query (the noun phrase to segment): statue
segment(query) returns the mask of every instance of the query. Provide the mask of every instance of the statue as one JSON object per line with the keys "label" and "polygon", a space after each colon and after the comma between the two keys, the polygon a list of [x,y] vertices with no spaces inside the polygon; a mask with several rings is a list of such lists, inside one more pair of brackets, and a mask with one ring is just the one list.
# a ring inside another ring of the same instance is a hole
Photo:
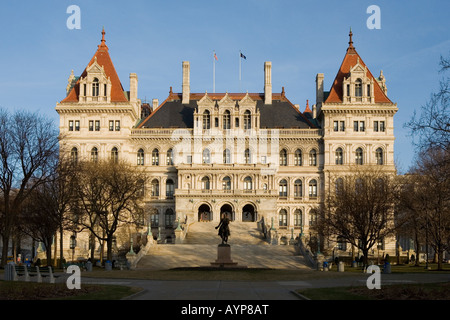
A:
{"label": "statue", "polygon": [[222,216],[221,220],[219,224],[215,229],[217,229],[219,228],[218,234],[222,239],[222,244],[227,244],[228,238],[230,236],[230,232],[229,225],[230,221],[228,217],[224,214],[222,214]]}

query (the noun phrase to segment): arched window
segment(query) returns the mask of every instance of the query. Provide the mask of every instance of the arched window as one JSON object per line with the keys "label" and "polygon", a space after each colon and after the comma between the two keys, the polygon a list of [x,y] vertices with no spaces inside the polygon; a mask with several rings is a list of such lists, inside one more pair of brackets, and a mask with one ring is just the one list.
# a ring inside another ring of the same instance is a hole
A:
{"label": "arched window", "polygon": [[231,190],[231,180],[229,176],[227,176],[223,178],[222,183],[222,189],[226,191],[227,191]]}
{"label": "arched window", "polygon": [[167,151],[166,158],[166,162],[168,166],[174,165],[173,164],[173,150],[171,148]]}
{"label": "arched window", "polygon": [[357,148],[355,152],[355,163],[358,165],[362,165],[364,162],[363,156],[363,152],[362,148]]}
{"label": "arched window", "polygon": [[244,155],[244,163],[246,164],[250,164],[251,162],[251,154],[249,149],[246,149]]}
{"label": "arched window", "polygon": [[309,182],[309,197],[312,198],[316,198],[318,193],[317,190],[317,181],[314,179]]}
{"label": "arched window", "polygon": [[206,130],[210,129],[210,112],[207,110],[205,110],[203,114],[203,129]]}
{"label": "arched window", "polygon": [[97,97],[99,96],[99,80],[96,78],[94,78],[92,86],[92,96]]}
{"label": "arched window", "polygon": [[248,176],[244,179],[244,191],[248,191],[252,190],[252,178]]}
{"label": "arched window", "polygon": [[286,227],[287,225],[287,211],[285,209],[281,209],[279,213],[279,227]]}
{"label": "arched window", "polygon": [[357,97],[361,97],[362,95],[362,81],[361,79],[357,79],[355,83],[355,96]]}
{"label": "arched window", "polygon": [[223,152],[223,163],[226,164],[230,164],[231,162],[231,154],[229,149],[225,149]]}
{"label": "arched window", "polygon": [[201,186],[203,191],[210,190],[210,181],[209,177],[206,176],[202,178],[201,182]]}
{"label": "arched window", "polygon": [[341,149],[340,147],[336,149],[335,156],[335,164],[338,165],[342,165],[343,163],[343,152],[342,147]]}
{"label": "arched window", "polygon": [[210,150],[208,149],[204,149],[203,152],[203,164],[210,164],[211,160],[210,157]]}
{"label": "arched window", "polygon": [[295,152],[294,157],[294,165],[297,166],[302,166],[302,151],[299,149],[298,148]]}
{"label": "arched window", "polygon": [[138,197],[144,197],[145,193],[145,184],[144,180],[140,179],[138,182],[139,186],[139,190],[138,188],[137,193]]}
{"label": "arched window", "polygon": [[303,225],[302,220],[302,211],[300,209],[296,209],[294,212],[294,227],[301,227]]}
{"label": "arched window", "polygon": [[317,153],[315,149],[313,149],[310,151],[309,158],[309,165],[312,166],[317,166]]}
{"label": "arched window", "polygon": [[375,154],[376,161],[377,165],[383,165],[383,152],[382,148],[377,148]]}
{"label": "arched window", "polygon": [[159,153],[158,149],[154,148],[156,149],[153,149],[152,154],[152,165],[157,166],[159,165]]}
{"label": "arched window", "polygon": [[95,147],[91,149],[91,161],[96,162],[98,161],[98,149]]}
{"label": "arched window", "polygon": [[112,147],[111,154],[111,159],[113,163],[118,163],[119,157],[118,149],[115,146],[113,149]]}
{"label": "arched window", "polygon": [[166,182],[166,198],[168,199],[172,199],[174,194],[174,184],[173,180],[169,179]]}
{"label": "arched window", "polygon": [[248,110],[246,110],[244,114],[244,129],[251,129],[251,112]]}
{"label": "arched window", "polygon": [[280,152],[279,165],[282,166],[287,166],[287,151],[284,149],[283,148]]}
{"label": "arched window", "polygon": [[72,164],[77,164],[78,162],[78,149],[75,147],[73,147],[71,151],[71,160]]}
{"label": "arched window", "polygon": [[287,181],[284,179],[280,181],[279,186],[279,197],[283,197],[283,198],[287,197]]}
{"label": "arched window", "polygon": [[145,158],[144,151],[143,149],[139,149],[137,153],[137,165],[139,166],[143,166],[145,161],[144,162]]}
{"label": "arched window", "polygon": [[294,198],[302,198],[303,194],[302,180],[298,179],[294,182]]}
{"label": "arched window", "polygon": [[227,110],[224,112],[223,119],[223,129],[230,129],[231,127],[231,121],[230,112],[231,111]]}
{"label": "arched window", "polygon": [[157,179],[153,179],[151,183],[151,197],[155,198],[158,197],[159,197],[159,181]]}
{"label": "arched window", "polygon": [[342,178],[338,178],[337,180],[336,178],[335,185],[335,193],[338,195],[343,193],[344,183],[343,185],[343,180]]}

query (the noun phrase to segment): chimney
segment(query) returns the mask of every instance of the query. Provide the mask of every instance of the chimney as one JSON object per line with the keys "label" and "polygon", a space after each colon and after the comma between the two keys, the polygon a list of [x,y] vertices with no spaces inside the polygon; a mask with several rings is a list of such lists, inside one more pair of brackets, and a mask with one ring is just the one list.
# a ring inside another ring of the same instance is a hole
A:
{"label": "chimney", "polygon": [[134,103],[137,102],[138,98],[137,99],[138,93],[137,94],[138,89],[138,78],[136,73],[130,73],[130,102]]}
{"label": "chimney", "polygon": [[182,103],[185,104],[189,104],[190,96],[190,65],[189,61],[183,61],[182,64]]}
{"label": "chimney", "polygon": [[271,69],[272,65],[270,61],[266,61],[264,65],[265,82],[264,83],[265,104],[272,104],[272,86],[271,73]]}
{"label": "chimney", "polygon": [[323,102],[324,94],[324,89],[323,85],[324,79],[324,74],[322,73],[318,73],[316,76],[316,104],[318,109],[320,109]]}
{"label": "chimney", "polygon": [[152,102],[152,109],[153,111],[157,109],[155,108],[158,108],[159,104],[159,100],[157,99],[153,99]]}

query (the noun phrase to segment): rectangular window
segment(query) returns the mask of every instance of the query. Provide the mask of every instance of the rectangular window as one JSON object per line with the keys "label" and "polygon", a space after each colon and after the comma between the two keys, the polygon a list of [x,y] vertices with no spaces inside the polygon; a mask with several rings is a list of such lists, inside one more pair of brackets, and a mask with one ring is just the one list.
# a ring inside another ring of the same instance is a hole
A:
{"label": "rectangular window", "polygon": [[365,122],[364,121],[360,121],[360,131],[363,132],[365,131]]}
{"label": "rectangular window", "polygon": [[104,84],[104,95],[106,98],[107,94],[107,84]]}
{"label": "rectangular window", "polygon": [[345,130],[345,121],[340,121],[340,131],[344,132]]}
{"label": "rectangular window", "polygon": [[89,120],[89,131],[94,131],[94,121],[93,120]]}
{"label": "rectangular window", "polygon": [[350,96],[350,86],[351,85],[347,84],[347,96]]}
{"label": "rectangular window", "polygon": [[371,88],[369,83],[367,86],[367,96],[370,97],[371,95]]}
{"label": "rectangular window", "polygon": [[357,132],[359,131],[358,122],[359,121],[354,121],[354,131]]}
{"label": "rectangular window", "polygon": [[261,156],[261,164],[266,164],[267,163],[267,159],[266,156]]}
{"label": "rectangular window", "polygon": [[337,132],[339,129],[339,122],[338,121],[334,121],[334,123],[333,127],[335,132]]}
{"label": "rectangular window", "polygon": [[75,122],[75,131],[80,131],[80,122],[81,121],[77,120]]}
{"label": "rectangular window", "polygon": [[75,121],[71,120],[69,122],[69,131],[73,131],[74,129],[74,122]]}
{"label": "rectangular window", "polygon": [[215,117],[215,127],[219,127],[219,118]]}
{"label": "rectangular window", "polygon": [[87,88],[85,83],[83,86],[83,90],[84,96],[87,96]]}
{"label": "rectangular window", "polygon": [[101,121],[97,120],[95,122],[95,131],[100,131],[100,122]]}
{"label": "rectangular window", "polygon": [[378,132],[379,126],[378,125],[378,121],[374,121],[374,130],[373,128],[374,132]]}
{"label": "rectangular window", "polygon": [[380,121],[380,130],[381,132],[385,132],[385,121]]}
{"label": "rectangular window", "polygon": [[188,155],[187,158],[187,164],[192,164],[192,155]]}
{"label": "rectangular window", "polygon": [[235,121],[235,127],[238,128],[239,126],[239,118],[236,118]]}
{"label": "rectangular window", "polygon": [[116,120],[115,123],[115,129],[116,131],[120,131],[120,120]]}
{"label": "rectangular window", "polygon": [[109,131],[114,131],[114,122],[115,121],[111,120],[109,122]]}

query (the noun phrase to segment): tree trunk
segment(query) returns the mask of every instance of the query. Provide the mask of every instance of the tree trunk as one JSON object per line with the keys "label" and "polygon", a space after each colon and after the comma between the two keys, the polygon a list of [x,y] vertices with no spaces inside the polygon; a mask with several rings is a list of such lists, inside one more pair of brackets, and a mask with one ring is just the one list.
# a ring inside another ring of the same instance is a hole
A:
{"label": "tree trunk", "polygon": [[6,232],[2,235],[2,245],[3,243],[2,252],[2,256],[1,265],[4,266],[7,264],[8,251],[9,243],[9,234],[10,233]]}
{"label": "tree trunk", "polygon": [[60,259],[59,268],[63,268],[64,259],[63,252],[63,231],[64,233],[62,226],[60,226],[60,255]]}
{"label": "tree trunk", "polygon": [[112,237],[108,237],[107,242],[107,261],[108,259],[111,263],[112,261]]}

